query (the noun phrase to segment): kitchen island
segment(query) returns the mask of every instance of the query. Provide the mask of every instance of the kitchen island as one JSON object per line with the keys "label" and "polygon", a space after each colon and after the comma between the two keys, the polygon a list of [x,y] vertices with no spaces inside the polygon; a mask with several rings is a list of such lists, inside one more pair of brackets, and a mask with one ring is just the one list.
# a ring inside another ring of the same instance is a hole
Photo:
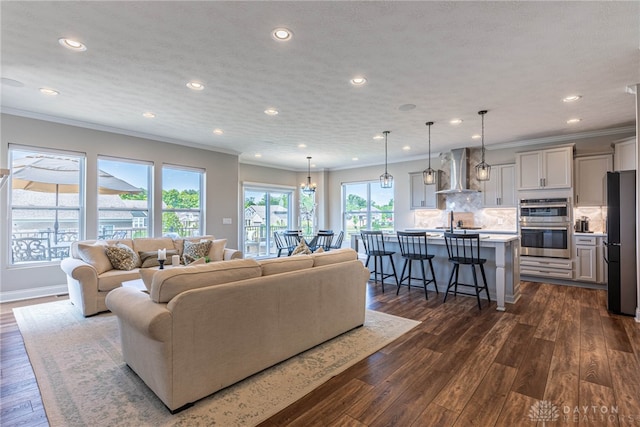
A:
{"label": "kitchen island", "polygon": [[[480,233],[480,257],[487,259],[485,267],[490,297],[497,302],[497,311],[505,311],[505,303],[514,303],[520,298],[519,249],[518,235],[508,234],[494,234]],[[428,253],[434,255],[433,264],[439,291],[444,291],[447,287],[452,267],[451,263],[449,262],[443,233],[428,231],[427,236]],[[404,260],[401,256],[397,235],[393,233],[384,233],[385,249],[395,251],[394,260],[399,280]],[[471,268],[464,266],[460,270],[460,283],[473,283]],[[365,258],[364,249],[360,241],[360,234],[353,234],[350,245]],[[390,264],[385,260],[384,270],[388,273],[392,271]],[[411,284],[422,288],[422,284],[415,280]],[[386,283],[393,283],[393,277],[386,279]],[[413,272],[414,277],[421,277],[419,272]],[[431,277],[427,266],[427,278]],[[464,231],[454,230],[459,234]],[[373,260],[369,265],[373,267]]]}

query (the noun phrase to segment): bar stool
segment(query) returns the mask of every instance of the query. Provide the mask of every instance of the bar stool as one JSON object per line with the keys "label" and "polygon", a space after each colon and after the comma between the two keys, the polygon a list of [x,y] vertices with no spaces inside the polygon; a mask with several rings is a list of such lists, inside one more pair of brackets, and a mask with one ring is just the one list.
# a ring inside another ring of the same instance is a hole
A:
{"label": "bar stool", "polygon": [[[479,234],[458,234],[446,232],[444,234],[449,260],[453,265],[453,267],[443,302],[445,302],[451,288],[454,287],[454,296],[458,293],[465,295],[476,296],[478,303],[479,309],[481,309],[480,293],[483,289],[486,293],[489,304],[491,304],[484,267],[485,259],[480,258],[479,254],[480,246],[480,241]],[[474,284],[466,284],[458,282],[459,270],[460,265],[471,265]],[[475,265],[479,265],[484,285],[479,287]],[[458,286],[470,287],[474,289],[475,293],[458,292]]]}
{"label": "bar stool", "polygon": [[[407,285],[410,291],[411,279],[422,279],[425,294],[425,298],[428,299],[427,290],[427,284],[433,283],[437,294],[438,289],[432,262],[434,255],[428,254],[427,236],[425,232],[406,232],[398,231],[397,235],[402,257],[405,259],[400,280],[399,280],[396,294],[398,295],[403,282],[407,279]],[[412,265],[414,261],[420,261],[421,273],[421,278],[417,277],[412,277]],[[427,280],[426,277],[424,261],[428,261],[431,274],[431,279]],[[408,265],[408,275],[404,275]]]}
{"label": "bar stool", "polygon": [[[395,267],[393,260],[394,251],[385,250],[383,235],[381,231],[361,231],[361,236],[367,258],[365,265],[367,268],[371,257],[374,257],[374,268],[373,272],[374,278],[374,283],[377,282],[377,278],[379,274],[382,286],[382,290],[384,293],[384,279],[393,276],[395,279],[397,286],[398,280]],[[385,274],[383,266],[383,257],[388,257],[392,267],[393,274]],[[378,269],[378,263],[379,265],[379,272]]]}

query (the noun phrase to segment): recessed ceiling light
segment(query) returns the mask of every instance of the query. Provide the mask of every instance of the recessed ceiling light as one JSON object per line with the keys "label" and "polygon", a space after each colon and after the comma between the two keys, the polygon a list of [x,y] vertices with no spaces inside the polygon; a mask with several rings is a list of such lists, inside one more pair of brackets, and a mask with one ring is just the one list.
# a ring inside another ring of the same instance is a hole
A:
{"label": "recessed ceiling light", "polygon": [[87,47],[82,43],[68,38],[61,38],[59,39],[58,40],[59,44],[66,48],[77,52],[86,51]]}
{"label": "recessed ceiling light", "polygon": [[292,31],[286,28],[282,27],[278,28],[277,28],[272,31],[272,36],[275,40],[280,41],[287,41],[291,39],[293,34]]}
{"label": "recessed ceiling light", "polygon": [[213,134],[220,135],[224,134],[224,131],[223,130],[219,128],[216,128],[213,130]]}
{"label": "recessed ceiling light", "polygon": [[400,112],[401,111],[408,111],[412,110],[416,108],[416,105],[414,104],[404,104],[399,107]]}
{"label": "recessed ceiling light", "polygon": [[264,111],[265,114],[269,115],[274,116],[280,113],[279,112],[276,108],[271,107],[264,110]]}
{"label": "recessed ceiling light", "polygon": [[301,144],[298,144],[298,148],[306,148],[307,146],[307,145],[303,143],[299,143]]}
{"label": "recessed ceiling light", "polygon": [[470,137],[473,139],[480,139],[481,137],[481,135],[479,134],[475,134]]}
{"label": "recessed ceiling light", "polygon": [[408,151],[412,148],[410,146],[406,145],[407,146],[403,146],[402,148],[404,151]]}
{"label": "recessed ceiling light", "polygon": [[352,78],[350,81],[351,84],[355,86],[361,86],[366,84],[367,83],[367,79],[365,77],[361,76],[359,76]]}
{"label": "recessed ceiling light", "polygon": [[577,118],[574,118],[567,120],[566,124],[574,124],[578,123],[583,119]]}
{"label": "recessed ceiling light", "polygon": [[374,136],[373,139],[376,140],[380,140],[384,139],[384,136],[380,134],[378,134]]}
{"label": "recessed ceiling light", "polygon": [[450,120],[450,124],[454,125],[458,125],[462,123],[463,121],[464,120],[457,118],[455,118]]}
{"label": "recessed ceiling light", "polygon": [[145,112],[141,115],[143,115],[143,117],[148,118],[154,118],[157,116],[152,112]]}
{"label": "recessed ceiling light", "polygon": [[360,159],[357,157],[352,157],[352,161],[356,161]]}
{"label": "recessed ceiling light", "polygon": [[578,100],[582,98],[582,96],[580,95],[571,95],[564,98],[563,97],[563,102],[573,102]]}
{"label": "recessed ceiling light", "polygon": [[200,82],[195,81],[191,81],[186,84],[186,85],[189,89],[197,91],[200,91],[204,89],[204,84],[203,84]]}
{"label": "recessed ceiling light", "polygon": [[42,94],[49,96],[55,96],[59,94],[59,92],[53,89],[45,88],[41,88],[39,89]]}
{"label": "recessed ceiling light", "polygon": [[254,157],[259,158],[263,157],[261,156],[263,155],[259,153],[255,153],[254,156]]}

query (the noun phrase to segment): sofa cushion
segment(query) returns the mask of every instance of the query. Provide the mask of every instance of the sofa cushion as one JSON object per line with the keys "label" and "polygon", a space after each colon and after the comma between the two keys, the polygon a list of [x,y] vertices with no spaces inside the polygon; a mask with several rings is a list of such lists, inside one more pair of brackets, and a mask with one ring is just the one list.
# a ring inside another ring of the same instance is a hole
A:
{"label": "sofa cushion", "polygon": [[[143,251],[139,252],[139,256],[141,261],[141,267],[144,268],[159,266],[158,258],[158,254],[157,250],[153,251]],[[178,251],[175,249],[166,249],[166,256],[165,265],[172,265],[172,255],[178,255]]]}
{"label": "sofa cushion", "polygon": [[93,266],[96,270],[97,274],[101,274],[114,268],[106,254],[105,249],[107,242],[103,241],[97,241],[93,244],[79,243],[77,247],[80,258],[85,262]]}
{"label": "sofa cushion", "polygon": [[153,301],[159,303],[164,303],[169,301],[177,295],[188,290],[195,289],[257,277],[261,277],[262,271],[260,265],[253,259],[241,259],[195,265],[156,271],[153,277],[150,292],[150,296]]}
{"label": "sofa cushion", "polygon": [[262,275],[266,276],[304,269],[313,267],[314,259],[307,255],[302,255],[293,257],[264,259],[259,262],[262,269]]}
{"label": "sofa cushion", "polygon": [[[211,261],[222,261],[224,257],[224,250],[226,246],[227,239],[218,239],[214,240],[210,240],[211,244],[208,255]],[[207,239],[202,239],[205,240]]]}
{"label": "sofa cushion", "polygon": [[140,258],[131,248],[126,245],[119,243],[115,245],[110,245],[105,247],[105,252],[114,269],[121,270],[131,270],[140,266]]}
{"label": "sofa cushion", "polygon": [[164,249],[171,250],[176,249],[174,245],[173,239],[166,237],[160,238],[137,238],[133,240],[133,249],[137,252],[145,252],[156,251],[159,249]]}
{"label": "sofa cushion", "polygon": [[184,264],[188,264],[194,261],[199,258],[208,257],[210,248],[212,242],[209,240],[205,240],[200,242],[195,243],[190,241],[185,241],[184,244],[183,256],[182,256]]}
{"label": "sofa cushion", "polygon": [[311,255],[314,261],[314,267],[332,264],[342,262],[354,260],[359,259],[356,251],[350,248],[343,248],[341,249],[334,250],[321,253],[315,253]]}
{"label": "sofa cushion", "polygon": [[98,290],[101,292],[107,292],[122,286],[122,282],[140,279],[139,270],[135,269],[127,271],[128,270],[120,270],[112,269],[102,274],[98,280]]}

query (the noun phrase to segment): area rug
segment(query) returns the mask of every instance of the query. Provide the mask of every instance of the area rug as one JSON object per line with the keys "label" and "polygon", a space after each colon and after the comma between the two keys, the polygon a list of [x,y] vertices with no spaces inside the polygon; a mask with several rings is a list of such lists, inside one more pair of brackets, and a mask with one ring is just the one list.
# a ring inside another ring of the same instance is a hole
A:
{"label": "area rug", "polygon": [[123,361],[116,317],[111,312],[85,318],[67,300],[18,308],[13,310],[38,382],[47,416],[51,426],[242,426],[256,425],[302,397],[328,380],[386,345],[416,326],[419,322],[369,310],[364,325],[257,374],[199,401],[192,407],[173,416],[155,395]]}

